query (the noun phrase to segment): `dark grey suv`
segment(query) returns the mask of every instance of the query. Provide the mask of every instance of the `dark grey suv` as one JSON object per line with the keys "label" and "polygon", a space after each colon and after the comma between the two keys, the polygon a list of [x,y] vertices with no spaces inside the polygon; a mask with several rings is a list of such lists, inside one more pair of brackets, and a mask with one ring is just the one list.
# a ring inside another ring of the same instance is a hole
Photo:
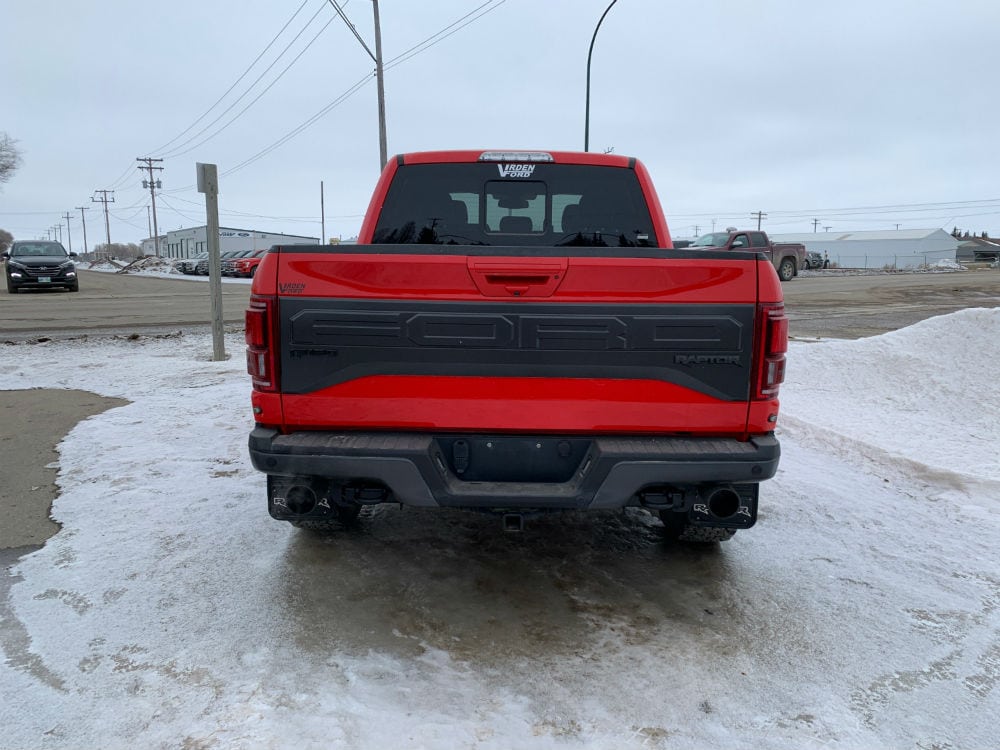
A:
{"label": "dark grey suv", "polygon": [[43,240],[14,241],[8,251],[1,255],[6,261],[6,279],[8,292],[14,295],[19,289],[63,287],[74,293],[79,290],[77,274],[72,258],[76,257],[76,253],[68,253],[59,242]]}

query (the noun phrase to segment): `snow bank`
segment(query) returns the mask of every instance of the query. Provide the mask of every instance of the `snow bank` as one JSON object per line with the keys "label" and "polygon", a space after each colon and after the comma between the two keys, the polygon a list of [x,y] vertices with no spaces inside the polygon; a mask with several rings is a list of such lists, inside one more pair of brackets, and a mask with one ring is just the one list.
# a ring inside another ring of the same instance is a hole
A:
{"label": "snow bank", "polygon": [[1000,309],[967,309],[958,313],[932,318],[907,328],[876,337],[850,341],[834,340],[812,343],[793,342],[788,357],[787,381],[781,393],[782,413],[779,423],[788,430],[813,426],[812,437],[852,444],[860,450],[879,450],[934,470],[1000,481],[1000,449],[997,442],[997,405],[1000,400]]}

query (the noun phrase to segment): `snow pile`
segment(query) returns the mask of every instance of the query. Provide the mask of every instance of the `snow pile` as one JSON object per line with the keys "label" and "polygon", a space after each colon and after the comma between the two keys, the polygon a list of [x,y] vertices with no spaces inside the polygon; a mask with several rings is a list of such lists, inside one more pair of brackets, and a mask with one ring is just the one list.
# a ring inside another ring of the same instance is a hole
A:
{"label": "snow pile", "polygon": [[93,261],[89,263],[78,263],[80,267],[90,271],[117,273],[127,264],[123,262],[113,259],[105,259],[98,261]]}
{"label": "snow pile", "polygon": [[806,278],[812,277],[849,276],[870,276],[939,273],[949,273],[967,271],[965,267],[953,261],[947,259],[930,265],[910,266],[895,268],[888,266],[881,268],[850,268],[832,267],[825,269],[803,269],[799,271],[799,276]]}
{"label": "snow pile", "polygon": [[814,426],[863,451],[879,450],[893,460],[916,456],[932,470],[1000,480],[1000,450],[996,444],[997,412],[983,405],[1000,403],[1000,328],[1000,309],[968,309],[951,315],[932,318],[902,330],[867,339],[813,343],[792,343],[786,385],[782,391],[782,425],[786,428]]}
{"label": "snow pile", "polygon": [[262,478],[248,463],[245,438],[252,424],[240,335],[227,337],[231,360],[212,363],[208,339],[73,341],[22,346],[0,361],[3,388],[84,388],[134,402],[81,422],[60,445],[60,496],[52,513],[64,527],[44,548],[18,562],[0,627],[3,746],[14,748],[351,748],[603,749],[993,747],[1000,685],[1000,580],[997,350],[1000,310],[968,310],[878,338],[793,345],[783,397],[782,467],[762,488],[759,524],[716,550],[665,547],[648,513],[548,516],[518,535],[502,535],[494,518],[452,511],[380,508],[354,530],[323,540],[268,519]]}
{"label": "snow pile", "polygon": [[133,261],[121,269],[121,273],[128,273],[132,274],[139,273],[161,275],[165,273],[176,273],[172,262],[167,259],[154,256],[144,256]]}
{"label": "snow pile", "polygon": [[962,271],[967,270],[966,268],[953,259],[944,258],[937,261],[935,263],[929,264],[928,268],[938,270],[953,270]]}

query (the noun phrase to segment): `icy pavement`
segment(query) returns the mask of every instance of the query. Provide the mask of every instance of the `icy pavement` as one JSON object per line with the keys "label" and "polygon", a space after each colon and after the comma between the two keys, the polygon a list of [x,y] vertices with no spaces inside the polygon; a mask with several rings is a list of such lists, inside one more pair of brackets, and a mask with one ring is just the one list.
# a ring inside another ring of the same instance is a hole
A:
{"label": "icy pavement", "polygon": [[9,748],[696,748],[993,748],[1000,700],[1000,545],[995,510],[1000,501],[1000,352],[1000,310],[968,310],[868,340],[794,344],[782,400],[782,469],[763,489],[759,525],[711,551],[670,548],[658,538],[658,521],[643,513],[542,518],[521,535],[505,535],[488,515],[386,508],[364,519],[360,529],[325,540],[268,519],[262,478],[249,467],[245,440],[252,423],[240,339],[230,337],[231,362],[210,363],[210,341],[190,339],[50,343],[5,348],[0,371],[4,388],[83,388],[133,402],[80,423],[60,446],[60,496],[52,511],[64,530],[18,564],[2,628],[0,747]]}

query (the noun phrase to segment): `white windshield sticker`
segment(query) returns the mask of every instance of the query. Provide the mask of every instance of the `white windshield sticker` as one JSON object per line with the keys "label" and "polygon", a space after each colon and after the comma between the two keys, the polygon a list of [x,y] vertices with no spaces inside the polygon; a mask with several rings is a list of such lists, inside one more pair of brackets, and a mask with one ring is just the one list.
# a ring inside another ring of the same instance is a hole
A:
{"label": "white windshield sticker", "polygon": [[500,177],[507,177],[527,178],[531,176],[535,168],[535,164],[499,164],[498,166]]}

